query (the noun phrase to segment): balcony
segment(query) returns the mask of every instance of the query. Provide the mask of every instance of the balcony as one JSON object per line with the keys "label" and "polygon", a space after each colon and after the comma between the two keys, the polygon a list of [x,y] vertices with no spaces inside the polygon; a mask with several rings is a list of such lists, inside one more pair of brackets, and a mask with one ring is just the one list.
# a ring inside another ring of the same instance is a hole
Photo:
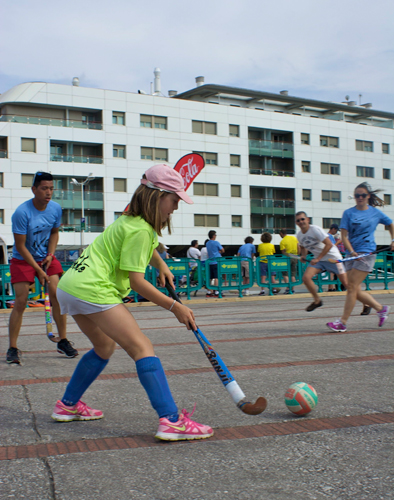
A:
{"label": "balcony", "polygon": [[6,158],[8,157],[8,153],[7,150],[0,150],[0,158]]}
{"label": "balcony", "polygon": [[[59,227],[60,232],[72,232],[79,233],[81,232],[81,228],[80,224],[63,224]],[[99,233],[104,231],[105,227],[102,225],[89,225],[89,224],[85,226],[84,232],[97,232]]]}
{"label": "balcony", "polygon": [[262,140],[249,140],[249,155],[262,156],[282,158],[293,158],[293,154],[294,150],[292,143],[272,141]]}
{"label": "balcony", "polygon": [[[82,210],[82,202],[81,191],[65,190],[54,190],[52,200],[60,204],[63,209],[78,210]],[[84,209],[89,210],[104,210],[103,196],[103,192],[99,191],[88,191],[84,190]]]}
{"label": "balcony", "polygon": [[253,229],[253,227],[251,231],[253,235],[254,234],[261,234],[266,232],[272,234],[278,234],[284,229],[287,231],[287,234],[296,234],[296,230],[294,228],[257,228]]}
{"label": "balcony", "polygon": [[286,200],[264,199],[251,199],[251,214],[267,215],[295,215],[295,200]]}
{"label": "balcony", "polygon": [[290,177],[294,177],[294,174],[295,175],[293,171],[289,171],[271,170],[265,170],[261,168],[257,169],[258,168],[249,168],[249,173],[253,175],[266,175],[275,176]]}
{"label": "balcony", "polygon": [[83,163],[102,164],[103,162],[103,157],[97,156],[82,156],[78,155],[58,154],[51,154],[50,157],[50,161],[63,162],[72,162]]}
{"label": "balcony", "polygon": [[51,126],[68,127],[86,129],[102,130],[103,127],[101,122],[96,122],[88,121],[52,118],[40,117],[32,117],[17,115],[4,114],[0,116],[0,122],[12,122],[28,124],[41,125]]}

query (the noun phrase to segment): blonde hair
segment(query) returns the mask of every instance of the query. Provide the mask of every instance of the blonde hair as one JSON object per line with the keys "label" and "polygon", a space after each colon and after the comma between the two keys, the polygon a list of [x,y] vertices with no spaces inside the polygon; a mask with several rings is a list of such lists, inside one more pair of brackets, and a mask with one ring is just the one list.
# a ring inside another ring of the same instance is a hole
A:
{"label": "blonde hair", "polygon": [[166,251],[165,245],[163,243],[159,242],[158,247],[157,245],[156,249],[158,252],[159,253],[164,253],[162,252]]}
{"label": "blonde hair", "polygon": [[164,197],[169,195],[170,193],[150,188],[144,185],[140,185],[134,193],[129,205],[124,213],[124,215],[137,217],[138,216],[142,217],[148,224],[150,224],[158,236],[162,236],[162,231],[166,226],[168,229],[168,233],[171,234],[171,221],[169,217],[164,223],[161,219],[159,207],[160,200]]}
{"label": "blonde hair", "polygon": [[364,182],[356,186],[355,190],[361,188],[366,190],[370,196],[368,203],[369,205],[374,207],[378,206],[383,207],[385,204],[383,200],[379,197],[378,197],[376,193],[378,193],[382,191],[381,189],[373,190],[372,189],[372,188],[368,182]]}

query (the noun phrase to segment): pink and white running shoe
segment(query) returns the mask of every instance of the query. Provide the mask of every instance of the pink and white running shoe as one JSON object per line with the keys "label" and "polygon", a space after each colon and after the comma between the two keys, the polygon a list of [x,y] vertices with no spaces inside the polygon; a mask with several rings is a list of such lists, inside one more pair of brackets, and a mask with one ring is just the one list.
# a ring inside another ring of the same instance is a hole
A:
{"label": "pink and white running shoe", "polygon": [[53,419],[60,422],[67,422],[77,420],[94,420],[103,418],[103,411],[93,409],[89,407],[84,403],[80,400],[75,406],[68,406],[64,404],[59,400],[58,400],[55,406],[52,416]]}
{"label": "pink and white running shoe", "polygon": [[160,418],[158,430],[155,436],[156,438],[167,441],[192,440],[210,438],[213,434],[213,430],[211,427],[193,421],[190,418],[194,412],[194,408],[190,415],[184,408],[177,422],[172,422],[165,418]]}
{"label": "pink and white running shoe", "polygon": [[382,310],[379,312],[377,312],[379,319],[378,327],[382,327],[388,318],[389,313],[390,309],[390,306],[383,306]]}
{"label": "pink and white running shoe", "polygon": [[332,331],[337,332],[346,332],[347,330],[346,325],[343,324],[340,319],[335,320],[335,321],[327,323],[327,325]]}

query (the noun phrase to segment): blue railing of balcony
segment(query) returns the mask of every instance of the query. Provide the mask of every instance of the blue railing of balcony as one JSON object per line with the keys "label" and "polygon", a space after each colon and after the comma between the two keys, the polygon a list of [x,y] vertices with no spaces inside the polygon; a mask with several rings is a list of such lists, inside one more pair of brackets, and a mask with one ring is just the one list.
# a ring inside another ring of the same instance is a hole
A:
{"label": "blue railing of balcony", "polygon": [[[81,228],[80,224],[63,224],[59,227],[60,232],[75,232],[77,233],[81,232]],[[103,225],[91,225],[89,224],[85,226],[84,232],[99,232],[97,233],[103,232],[105,228],[104,227]]]}
{"label": "blue railing of balcony", "polygon": [[295,201],[293,200],[285,200],[265,199],[251,199],[251,205],[252,207],[261,208],[289,208],[294,209],[295,207]]}
{"label": "blue railing of balcony", "polygon": [[294,177],[294,172],[290,171],[282,171],[272,170],[256,169],[250,168],[248,173],[255,175],[264,175],[277,176],[290,177]]}
{"label": "blue railing of balcony", "polygon": [[103,162],[103,157],[95,156],[67,155],[69,154],[51,154],[50,157],[50,161],[64,162],[68,162],[87,163],[102,164]]}
{"label": "blue railing of balcony", "polygon": [[261,234],[267,232],[271,234],[278,234],[284,229],[286,230],[287,234],[295,234],[296,232],[297,231],[293,228],[252,228],[252,231],[251,229],[252,234]]}
{"label": "blue railing of balcony", "polygon": [[32,117],[17,115],[4,114],[0,116],[0,121],[22,123],[39,125],[54,126],[88,129],[102,130],[103,124],[100,122],[89,122],[78,120],[70,120],[54,118],[40,117]]}

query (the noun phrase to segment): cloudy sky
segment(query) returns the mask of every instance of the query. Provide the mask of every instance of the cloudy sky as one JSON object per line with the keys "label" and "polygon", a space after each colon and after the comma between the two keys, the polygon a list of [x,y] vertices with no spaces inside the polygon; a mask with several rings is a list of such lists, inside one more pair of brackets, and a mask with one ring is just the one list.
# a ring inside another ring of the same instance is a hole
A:
{"label": "cloudy sky", "polygon": [[183,91],[195,87],[195,76],[205,76],[205,82],[273,92],[288,89],[290,95],[342,102],[346,95],[358,103],[372,102],[374,108],[394,112],[394,0],[201,0],[194,2],[175,0],[160,1],[112,0],[1,0],[0,93],[19,83],[30,81],[41,81],[70,84],[73,77],[78,75],[82,86],[135,92],[139,89],[149,92],[155,66],[161,68],[162,94],[172,89]]}

